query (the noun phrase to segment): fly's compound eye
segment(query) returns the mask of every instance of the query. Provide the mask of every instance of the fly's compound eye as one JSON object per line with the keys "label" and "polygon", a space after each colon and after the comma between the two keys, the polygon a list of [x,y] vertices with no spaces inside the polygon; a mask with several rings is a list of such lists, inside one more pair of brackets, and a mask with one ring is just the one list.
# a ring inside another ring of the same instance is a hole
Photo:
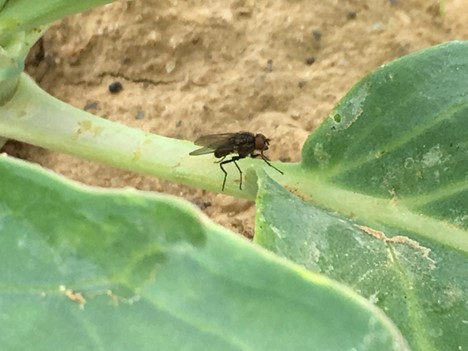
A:
{"label": "fly's compound eye", "polygon": [[268,139],[262,134],[257,134],[255,137],[255,149],[258,150],[264,150],[262,151],[268,150],[269,139]]}

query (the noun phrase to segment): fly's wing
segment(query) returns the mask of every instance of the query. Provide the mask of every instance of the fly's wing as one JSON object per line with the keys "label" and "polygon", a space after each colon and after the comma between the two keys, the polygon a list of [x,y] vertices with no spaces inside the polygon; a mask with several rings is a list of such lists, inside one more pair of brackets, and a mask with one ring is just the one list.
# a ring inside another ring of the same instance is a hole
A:
{"label": "fly's wing", "polygon": [[215,152],[213,151],[215,150],[210,148],[204,147],[197,149],[189,153],[189,155],[195,156],[198,155],[202,155],[211,153]]}
{"label": "fly's wing", "polygon": [[189,156],[190,155],[201,155],[210,153],[214,153],[216,149],[227,149],[232,150],[232,139],[235,133],[224,133],[220,134],[215,134],[202,136],[195,141],[196,145],[202,146],[203,147],[190,152]]}
{"label": "fly's wing", "polygon": [[233,138],[238,133],[221,133],[217,134],[205,135],[200,137],[194,142],[196,145],[213,148],[214,149],[218,147]]}

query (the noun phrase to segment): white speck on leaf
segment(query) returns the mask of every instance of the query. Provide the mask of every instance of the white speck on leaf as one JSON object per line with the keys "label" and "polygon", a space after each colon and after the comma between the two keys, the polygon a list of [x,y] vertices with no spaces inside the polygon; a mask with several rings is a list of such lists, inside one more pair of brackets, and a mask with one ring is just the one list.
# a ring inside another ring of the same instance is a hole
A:
{"label": "white speck on leaf", "polygon": [[330,154],[323,149],[323,144],[319,143],[316,143],[314,147],[314,156],[321,166],[326,166],[328,163],[330,159]]}
{"label": "white speck on leaf", "polygon": [[275,234],[277,238],[282,239],[283,237],[282,232],[279,228],[272,226],[270,228],[274,234]]}
{"label": "white speck on leaf", "polygon": [[440,149],[440,145],[433,146],[428,152],[423,155],[423,156],[421,161],[425,167],[433,167],[441,164],[445,162],[449,159],[450,155],[444,158],[444,154],[443,153]]}
{"label": "white speck on leaf", "polygon": [[368,299],[372,304],[376,304],[379,300],[378,295],[379,292],[378,291],[368,297]]}
{"label": "white speck on leaf", "polygon": [[368,95],[368,84],[365,84],[359,88],[355,93],[351,99],[346,103],[346,105],[333,112],[330,116],[334,116],[337,114],[343,115],[343,122],[341,126],[343,128],[347,128],[351,126],[359,117],[363,112],[363,105]]}
{"label": "white speck on leaf", "polygon": [[410,169],[413,168],[415,162],[413,158],[411,157],[407,157],[409,158],[406,158],[404,162],[404,166],[406,169]]}

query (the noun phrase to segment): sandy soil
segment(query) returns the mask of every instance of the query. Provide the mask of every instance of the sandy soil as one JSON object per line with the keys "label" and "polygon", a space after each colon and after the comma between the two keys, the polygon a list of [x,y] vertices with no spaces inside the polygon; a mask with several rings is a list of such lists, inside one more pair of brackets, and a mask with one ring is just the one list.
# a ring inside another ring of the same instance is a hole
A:
{"label": "sandy soil", "polygon": [[[260,131],[272,138],[271,158],[286,161],[299,161],[302,143],[351,86],[367,73],[384,63],[411,52],[446,41],[468,39],[468,0],[374,0],[288,1],[284,0],[176,1],[147,0],[115,3],[55,23],[31,53],[26,69],[43,88],[58,98],[103,117],[169,137],[193,140],[200,134],[243,130]],[[133,187],[183,196],[197,204],[215,221],[247,236],[253,236],[254,210],[253,203],[119,170],[28,145],[10,141],[3,150],[11,154],[42,165],[83,183],[107,187]],[[109,94],[108,85],[116,80],[122,83],[124,89],[118,94]]]}

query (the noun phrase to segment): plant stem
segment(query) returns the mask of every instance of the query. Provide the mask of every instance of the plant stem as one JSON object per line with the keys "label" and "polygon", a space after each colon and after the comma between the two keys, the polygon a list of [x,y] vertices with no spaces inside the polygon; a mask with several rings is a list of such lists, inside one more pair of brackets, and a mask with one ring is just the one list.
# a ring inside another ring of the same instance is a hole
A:
{"label": "plant stem", "polygon": [[7,1],[0,10],[0,41],[16,33],[25,31],[27,32],[33,30],[37,27],[50,24],[54,21],[70,15],[84,11],[100,5],[112,2],[114,0],[82,0],[78,1],[62,0],[42,0],[38,1],[24,0]]}
{"label": "plant stem", "polygon": [[[73,107],[54,98],[38,87],[26,74],[21,74],[16,93],[10,101],[0,108],[0,136],[10,138],[88,159],[101,162],[112,166],[166,179],[220,193],[223,175],[212,155],[198,156],[188,156],[196,147],[191,142],[163,137],[125,126],[116,122],[109,121]],[[300,164],[282,164],[278,166],[285,174],[281,175],[266,165],[261,160],[244,159],[238,161],[246,176],[244,183],[244,190],[240,191],[238,187],[238,174],[236,168],[228,169],[229,174],[224,193],[253,200],[256,194],[256,173],[251,170],[261,167],[272,177],[292,191],[306,196],[309,200],[323,208],[335,211],[376,226],[386,224],[398,228],[405,228],[425,238],[437,241],[463,251],[467,250],[463,231],[438,220],[420,216],[402,205],[395,206],[390,199],[380,199],[339,188],[326,182],[318,176],[301,168]]]}
{"label": "plant stem", "polygon": [[[15,94],[10,101],[0,108],[0,135],[6,137],[53,150],[78,156],[82,158],[101,162],[115,167],[174,181],[191,186],[204,188],[211,191],[220,192],[223,178],[223,174],[212,155],[198,156],[188,156],[196,147],[190,142],[169,138],[152,134],[101,118],[73,107],[56,99],[42,90],[25,74],[21,74]],[[255,181],[252,177],[246,177],[244,190],[240,191],[236,182],[239,173],[234,168],[229,173],[225,193],[254,200],[256,190]],[[239,161],[244,171],[250,166],[265,166],[261,160],[247,159]]]}

